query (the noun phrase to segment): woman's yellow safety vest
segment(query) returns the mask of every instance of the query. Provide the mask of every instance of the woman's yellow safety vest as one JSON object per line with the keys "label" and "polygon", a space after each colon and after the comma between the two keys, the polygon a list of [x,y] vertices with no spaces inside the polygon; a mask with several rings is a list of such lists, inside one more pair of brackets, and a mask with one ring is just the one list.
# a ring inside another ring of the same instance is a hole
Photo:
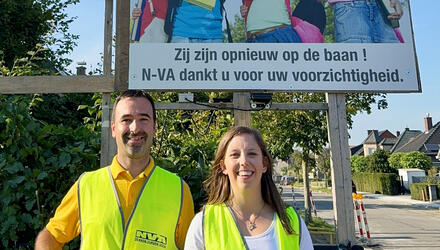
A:
{"label": "woman's yellow safety vest", "polygon": [[[248,249],[243,236],[240,232],[229,207],[224,203],[220,204],[214,205],[205,205],[203,213],[203,224],[204,244],[206,250],[225,249],[233,249],[235,250]],[[275,229],[276,237],[278,241],[277,244],[280,250],[299,250],[301,234],[300,218],[296,211],[293,208],[289,207],[286,211],[291,223],[292,228],[295,233],[290,235],[285,232],[278,215],[276,216]]]}
{"label": "woman's yellow safety vest", "polygon": [[154,167],[143,186],[127,222],[125,221],[112,175],[109,167],[90,172],[84,173],[78,181],[78,194],[79,214],[81,230],[81,249],[125,249],[129,250],[144,249],[178,249],[175,237],[175,233],[179,216],[181,211],[183,183],[178,176],[159,167]]}

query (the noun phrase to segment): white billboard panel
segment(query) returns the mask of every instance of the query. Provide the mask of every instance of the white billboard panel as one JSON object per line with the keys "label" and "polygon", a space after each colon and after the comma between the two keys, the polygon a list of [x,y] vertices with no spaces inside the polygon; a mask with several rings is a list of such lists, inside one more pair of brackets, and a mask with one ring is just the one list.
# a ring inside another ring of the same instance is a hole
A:
{"label": "white billboard panel", "polygon": [[[142,42],[142,36],[147,35],[148,31],[138,33],[135,40],[134,25],[138,25],[138,31],[142,30],[140,22],[132,22],[132,27],[129,57],[129,89],[166,90],[256,90],[289,91],[344,92],[421,92],[420,82],[409,13],[409,2],[403,1],[403,13],[398,30],[401,36],[401,42],[391,43],[156,43]],[[132,5],[131,10],[142,5],[142,0],[138,1],[137,5]],[[141,42],[132,42],[137,39]],[[326,8],[332,8],[331,4]]]}

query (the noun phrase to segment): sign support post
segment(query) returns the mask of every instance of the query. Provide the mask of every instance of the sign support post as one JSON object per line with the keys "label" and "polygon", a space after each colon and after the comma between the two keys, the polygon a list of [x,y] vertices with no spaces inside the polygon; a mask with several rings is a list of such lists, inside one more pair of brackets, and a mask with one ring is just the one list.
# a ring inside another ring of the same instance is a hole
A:
{"label": "sign support post", "polygon": [[328,104],[327,117],[327,125],[330,150],[330,160],[332,184],[333,207],[336,224],[337,235],[339,244],[343,244],[346,245],[354,242],[354,235],[353,202],[351,192],[351,173],[349,156],[350,157],[348,141],[348,135],[346,117],[346,111],[345,94],[340,94],[326,93],[326,100]]}
{"label": "sign support post", "polygon": [[[102,93],[102,113],[101,118],[102,122],[101,133],[101,150],[100,165],[101,167],[105,166],[110,165],[113,157],[116,153],[116,144],[112,137],[111,129],[110,125],[112,113],[111,91],[110,93]],[[105,16],[104,39],[104,55],[103,72],[105,76],[112,76],[111,68],[112,60],[112,36],[113,14],[113,0],[106,0],[105,5]]]}
{"label": "sign support post", "polygon": [[234,126],[245,126],[250,127],[251,125],[251,118],[250,111],[238,110],[236,109],[244,109],[249,110],[250,108],[250,93],[248,92],[234,92],[233,95],[234,114]]}

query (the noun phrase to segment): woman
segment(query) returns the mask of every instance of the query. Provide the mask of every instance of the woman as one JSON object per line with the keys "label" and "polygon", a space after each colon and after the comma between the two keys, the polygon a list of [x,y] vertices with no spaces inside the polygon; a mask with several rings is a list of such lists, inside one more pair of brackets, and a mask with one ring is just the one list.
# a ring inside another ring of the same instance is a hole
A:
{"label": "woman", "polygon": [[272,162],[264,142],[259,132],[253,129],[245,127],[235,127],[227,132],[220,141],[211,174],[205,185],[209,195],[207,205],[195,217],[191,223],[186,238],[185,249],[304,249],[313,249],[311,239],[305,224],[293,208],[285,208],[281,198],[272,179]]}

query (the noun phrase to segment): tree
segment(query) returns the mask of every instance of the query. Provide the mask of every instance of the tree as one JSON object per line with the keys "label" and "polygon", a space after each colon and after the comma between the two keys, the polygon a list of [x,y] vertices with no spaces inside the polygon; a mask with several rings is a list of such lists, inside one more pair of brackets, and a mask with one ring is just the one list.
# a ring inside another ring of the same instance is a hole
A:
{"label": "tree", "polygon": [[[230,25],[232,38],[234,43],[244,43],[246,39],[246,37],[244,19],[242,18],[237,14],[236,14],[234,18],[234,24],[232,25]],[[228,42],[228,39],[226,30],[224,30],[223,33],[223,40],[224,42]]]}
{"label": "tree", "polygon": [[[37,233],[45,225],[66,192],[82,172],[99,168],[100,133],[99,128],[83,122],[90,118],[94,119],[87,110],[77,112],[79,104],[93,105],[90,95],[35,95],[0,95],[0,202],[1,206],[0,221],[0,245],[6,249],[30,248]],[[0,77],[7,77],[55,74],[71,61],[63,57],[72,50],[77,37],[68,33],[68,25],[74,18],[68,18],[64,11],[68,5],[79,2],[79,0],[49,0],[43,1],[25,0],[21,1],[3,0],[0,4],[0,64]],[[54,110],[65,114],[64,119],[54,116]],[[69,245],[73,247],[78,246],[75,242]]]}
{"label": "tree", "polygon": [[302,176],[300,173],[300,171],[302,167],[302,154],[300,151],[296,150],[295,150],[290,154],[289,159],[290,166],[292,166],[292,168],[295,174],[295,177],[297,177],[299,182],[302,182],[303,180]]}
{"label": "tree", "polygon": [[362,156],[357,155],[350,157],[350,162],[352,173],[357,173],[366,172],[368,167],[368,161],[369,161],[371,157],[369,156]]}
{"label": "tree", "polygon": [[80,0],[47,0],[43,1],[29,0],[23,0],[19,1],[13,0],[2,0],[0,3],[0,27],[2,27],[0,34],[0,50],[4,52],[4,61],[7,68],[11,69],[16,60],[26,57],[28,52],[34,50],[37,44],[41,44],[48,49],[44,51],[41,56],[44,60],[38,62],[39,65],[52,70],[56,69],[63,70],[72,60],[63,57],[71,52],[76,43],[78,36],[68,32],[68,26],[75,18],[68,17],[64,11],[69,5],[78,3]]}
{"label": "tree", "polygon": [[316,162],[316,167],[318,170],[320,172],[324,174],[324,178],[326,179],[331,175],[330,160],[330,152],[328,148],[323,148],[320,152],[320,153],[315,156]]}
{"label": "tree", "polygon": [[413,151],[405,154],[401,157],[401,163],[403,168],[416,168],[421,169],[427,171],[432,168],[432,162],[431,160],[428,156],[421,152],[417,151]]}
{"label": "tree", "polygon": [[381,150],[383,149],[378,149],[372,154],[367,166],[367,171],[373,173],[397,173],[397,170],[391,167],[388,161],[389,155],[390,155],[389,151]]}
{"label": "tree", "polygon": [[[231,111],[227,110],[195,111],[173,110],[167,111],[158,111],[157,115],[158,125],[158,129],[153,146],[152,154],[158,164],[179,175],[188,183],[193,196],[196,212],[202,206],[206,198],[206,194],[203,185],[203,181],[207,178],[218,143],[222,135],[232,126],[233,122]],[[177,93],[152,93],[154,100],[158,102],[173,102],[177,101],[178,97]],[[225,95],[222,93],[200,92],[196,94],[196,99],[202,102],[207,101],[211,98]]]}
{"label": "tree", "polygon": [[283,167],[281,170],[282,175],[284,176],[288,175],[289,168],[286,166],[287,167]]}
{"label": "tree", "polygon": [[401,160],[403,156],[406,154],[402,152],[399,152],[391,154],[388,160],[389,163],[392,168],[396,169],[403,168],[402,165]]}
{"label": "tree", "polygon": [[[17,249],[30,247],[38,231],[45,225],[66,192],[82,172],[99,168],[99,160],[100,140],[99,131],[88,125],[71,127],[60,124],[51,124],[44,120],[39,120],[33,116],[33,110],[44,100],[37,94],[32,95],[0,95],[0,204],[1,209],[0,218],[0,245],[6,249]],[[38,67],[31,59],[38,53],[31,53],[29,60],[17,60],[11,70],[4,66],[4,62],[0,59],[0,77],[6,77],[27,75],[33,72],[40,73],[45,70]],[[75,242],[70,246],[77,246]]]}

